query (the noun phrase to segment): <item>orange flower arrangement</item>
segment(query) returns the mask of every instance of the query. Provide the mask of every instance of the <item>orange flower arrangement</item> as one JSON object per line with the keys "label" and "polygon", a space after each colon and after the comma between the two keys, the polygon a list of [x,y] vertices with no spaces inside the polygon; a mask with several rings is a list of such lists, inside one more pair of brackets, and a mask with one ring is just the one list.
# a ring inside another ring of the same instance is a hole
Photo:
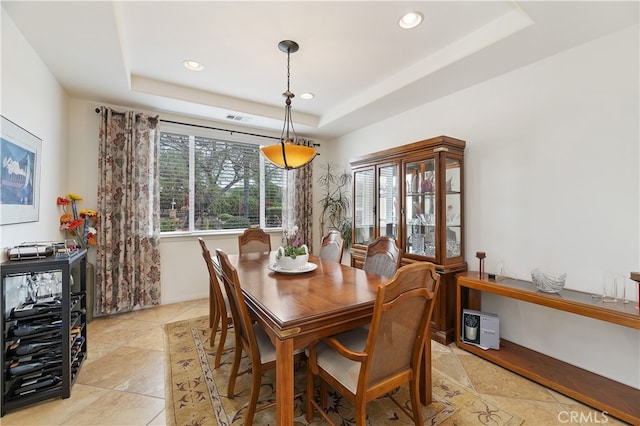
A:
{"label": "orange flower arrangement", "polygon": [[[60,217],[60,230],[66,231],[76,242],[76,246],[85,247],[97,244],[97,230],[95,226],[97,224],[98,214],[96,210],[83,209],[78,213],[76,202],[84,199],[77,194],[69,193],[68,197],[57,197],[57,205],[63,207],[63,213]],[[66,207],[71,206],[73,212],[67,212]]]}

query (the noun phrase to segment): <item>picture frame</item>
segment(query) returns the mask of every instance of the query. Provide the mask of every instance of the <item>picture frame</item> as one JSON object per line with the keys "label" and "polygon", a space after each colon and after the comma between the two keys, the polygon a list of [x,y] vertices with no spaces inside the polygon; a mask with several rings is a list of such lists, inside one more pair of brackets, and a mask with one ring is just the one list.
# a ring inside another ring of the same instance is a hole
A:
{"label": "picture frame", "polygon": [[39,221],[41,152],[42,146],[42,140],[36,136],[0,114],[0,127],[1,131],[0,144],[1,173],[0,188],[0,226],[19,223]]}

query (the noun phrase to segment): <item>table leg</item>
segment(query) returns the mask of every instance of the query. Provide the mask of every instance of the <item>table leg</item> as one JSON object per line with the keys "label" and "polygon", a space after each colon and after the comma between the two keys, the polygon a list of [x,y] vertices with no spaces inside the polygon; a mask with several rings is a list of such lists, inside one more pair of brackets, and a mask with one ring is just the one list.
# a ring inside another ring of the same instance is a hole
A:
{"label": "table leg", "polygon": [[293,346],[293,339],[288,339],[282,340],[278,339],[276,343],[276,416],[277,424],[281,426],[288,425],[293,425],[294,377]]}

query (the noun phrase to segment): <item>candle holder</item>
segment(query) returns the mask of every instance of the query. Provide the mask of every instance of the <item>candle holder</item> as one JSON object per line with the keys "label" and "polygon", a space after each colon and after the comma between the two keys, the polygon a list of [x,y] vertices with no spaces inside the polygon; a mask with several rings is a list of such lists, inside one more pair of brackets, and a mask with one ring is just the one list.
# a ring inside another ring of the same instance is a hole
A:
{"label": "candle holder", "polygon": [[480,252],[476,252],[476,256],[479,260],[479,278],[482,278],[484,271],[484,260],[486,256],[486,252],[482,252],[478,251]]}

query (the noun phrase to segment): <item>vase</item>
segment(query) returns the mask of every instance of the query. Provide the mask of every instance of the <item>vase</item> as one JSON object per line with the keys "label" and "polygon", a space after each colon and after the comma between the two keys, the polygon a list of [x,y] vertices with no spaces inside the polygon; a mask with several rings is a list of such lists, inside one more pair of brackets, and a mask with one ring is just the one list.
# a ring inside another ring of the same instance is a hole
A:
{"label": "vase", "polygon": [[276,252],[276,263],[281,269],[286,270],[294,270],[304,266],[307,264],[309,258],[308,249],[306,245],[302,245],[305,251],[305,255],[298,255],[294,258],[284,255],[284,247],[279,247]]}
{"label": "vase", "polygon": [[467,340],[472,341],[476,341],[477,337],[478,326],[474,327],[466,326],[465,324],[465,335]]}

